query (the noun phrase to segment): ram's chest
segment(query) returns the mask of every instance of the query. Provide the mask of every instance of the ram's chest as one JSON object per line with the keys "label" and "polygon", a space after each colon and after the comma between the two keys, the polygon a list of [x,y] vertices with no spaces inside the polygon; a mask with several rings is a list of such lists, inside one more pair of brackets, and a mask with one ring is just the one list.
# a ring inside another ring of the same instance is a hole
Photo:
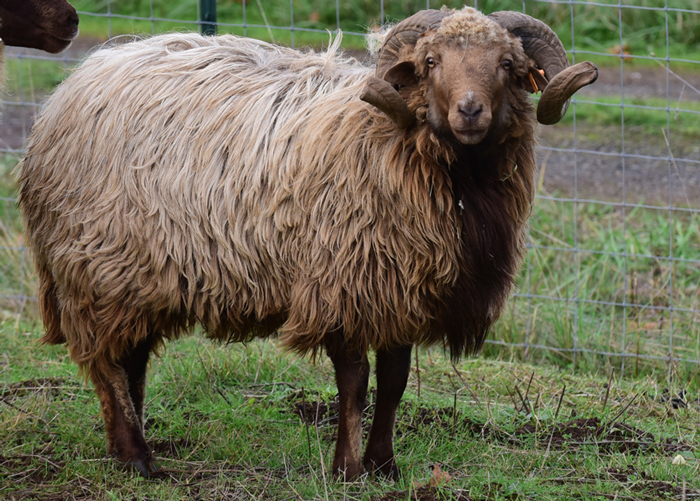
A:
{"label": "ram's chest", "polygon": [[478,183],[463,183],[455,185],[456,212],[460,228],[460,239],[459,256],[461,272],[459,281],[472,283],[474,287],[501,289],[509,286],[519,266],[524,244],[524,223],[519,215],[515,213],[508,193],[503,190],[495,183],[486,182]]}

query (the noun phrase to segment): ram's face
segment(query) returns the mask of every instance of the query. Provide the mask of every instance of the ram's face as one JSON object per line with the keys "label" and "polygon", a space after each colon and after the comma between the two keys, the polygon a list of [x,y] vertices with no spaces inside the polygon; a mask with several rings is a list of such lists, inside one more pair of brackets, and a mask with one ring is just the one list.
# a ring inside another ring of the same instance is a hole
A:
{"label": "ram's face", "polygon": [[429,48],[418,53],[422,60],[416,62],[417,71],[424,81],[425,87],[425,95],[428,105],[427,120],[435,131],[444,134],[452,134],[459,142],[469,145],[478,144],[509,114],[508,103],[504,101],[504,88],[512,82],[517,82],[524,69],[522,52],[518,55],[510,47],[493,44],[485,46],[467,46],[457,43],[451,43]]}
{"label": "ram's face", "polygon": [[480,144],[491,132],[509,126],[511,107],[508,92],[520,92],[529,81],[526,77],[533,63],[525,54],[519,39],[497,24],[475,11],[471,10],[443,19],[439,28],[428,31],[417,40],[412,52],[406,51],[406,56],[386,72],[384,79],[399,88],[416,89],[425,102],[425,118],[434,131],[444,137],[452,137],[466,145]]}
{"label": "ram's face", "polygon": [[75,9],[65,0],[3,0],[0,4],[0,37],[5,45],[34,48],[57,54],[68,47],[77,36],[79,19]]}

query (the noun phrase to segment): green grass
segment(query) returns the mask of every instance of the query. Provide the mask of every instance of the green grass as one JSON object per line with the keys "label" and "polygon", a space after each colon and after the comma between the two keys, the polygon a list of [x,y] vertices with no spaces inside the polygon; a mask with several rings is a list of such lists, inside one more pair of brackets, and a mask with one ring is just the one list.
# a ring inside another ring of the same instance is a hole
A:
{"label": "green grass", "polygon": [[[675,358],[700,360],[700,332],[697,325],[700,302],[700,268],[697,262],[700,245],[700,217],[696,214],[674,212],[671,220],[668,210],[645,208],[628,209],[624,215],[619,208],[592,203],[572,203],[547,200],[537,200],[531,221],[530,242],[532,246],[518,282],[521,295],[514,297],[502,320],[496,325],[493,338],[504,342],[533,344],[565,349],[579,348],[606,353],[628,353],[625,368],[627,374],[662,374],[668,367],[671,339]],[[513,355],[526,360],[553,362],[561,366],[595,370],[599,367],[622,369],[622,357],[580,353],[556,352],[550,350],[513,348]],[[695,388],[700,388],[700,373],[695,365],[675,362],[672,368]],[[503,348],[487,346],[486,353],[501,356]],[[673,240],[673,257],[688,261],[668,261],[669,242]],[[636,355],[660,357],[656,360],[642,359]],[[636,306],[622,307],[625,302]]]}
{"label": "green grass", "polygon": [[[151,366],[147,400],[147,438],[155,449],[159,466],[169,475],[166,479],[146,481],[120,469],[116,462],[105,457],[104,433],[97,398],[66,357],[65,347],[37,347],[40,326],[13,322],[0,325],[0,344],[4,352],[0,370],[0,498],[9,500],[78,498],[83,499],[379,499],[393,490],[402,500],[435,478],[435,463],[452,477],[437,488],[443,499],[456,499],[460,493],[474,500],[551,499],[602,499],[626,491],[628,499],[657,500],[668,489],[679,499],[684,485],[689,499],[700,490],[700,438],[697,427],[700,405],[696,400],[683,409],[674,409],[662,396],[665,389],[675,396],[684,385],[676,379],[661,385],[655,378],[619,379],[615,376],[609,389],[607,372],[586,375],[499,360],[470,359],[453,368],[438,349],[419,351],[420,383],[413,368],[398,420],[396,448],[403,478],[395,483],[366,478],[354,483],[338,483],[327,475],[333,452],[335,425],[326,421],[307,427],[293,409],[304,402],[330,403],[335,395],[331,364],[322,356],[315,365],[282,351],[271,340],[220,348],[196,336],[173,342]],[[573,423],[578,419],[599,419],[601,432],[619,441],[610,445],[604,437],[579,437]],[[684,458],[685,465],[671,464],[677,454]]]}

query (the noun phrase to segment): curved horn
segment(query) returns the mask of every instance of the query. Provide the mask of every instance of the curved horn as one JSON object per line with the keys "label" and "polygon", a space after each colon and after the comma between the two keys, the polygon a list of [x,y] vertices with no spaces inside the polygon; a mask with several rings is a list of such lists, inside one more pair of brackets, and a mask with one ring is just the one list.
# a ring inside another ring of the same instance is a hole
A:
{"label": "curved horn", "polygon": [[[552,82],[555,77],[569,68],[569,64],[565,49],[557,36],[551,28],[541,21],[522,13],[507,11],[500,11],[487,16],[513,34],[519,37],[526,55],[532,59],[538,67],[544,70],[546,79]],[[591,63],[587,64],[591,66],[581,67],[577,70],[571,70],[558,80],[558,85],[547,84],[538,107],[538,119],[541,123],[550,124],[558,122],[564,115],[568,107],[568,100],[579,88],[594,82],[597,77],[597,68]],[[541,117],[547,120],[542,122]]]}
{"label": "curved horn", "polygon": [[370,77],[360,98],[376,107],[387,115],[399,128],[404,129],[408,128],[414,123],[415,119],[408,106],[404,100],[389,82],[375,77]]}
{"label": "curved horn", "polygon": [[509,11],[491,13],[488,17],[513,34],[520,38],[523,49],[528,57],[534,60],[538,67],[545,71],[545,76],[549,81],[557,74],[569,66],[568,59],[564,47],[556,34],[544,22],[522,13]]}
{"label": "curved horn", "polygon": [[543,124],[548,125],[556,123],[563,117],[568,107],[570,97],[578,90],[584,86],[592,83],[598,78],[598,69],[592,62],[583,62],[572,66],[558,73],[548,84],[540,99],[537,109],[537,121]]}
{"label": "curved horn", "polygon": [[379,78],[383,78],[385,73],[398,62],[405,59],[413,49],[419,37],[429,29],[437,28],[445,17],[452,14],[448,11],[430,9],[421,11],[403,20],[393,27],[384,40],[380,49],[377,62],[376,75]]}
{"label": "curved horn", "polygon": [[398,127],[403,129],[411,127],[415,123],[415,118],[404,100],[399,94],[392,84],[383,79],[388,70],[401,61],[406,60],[413,49],[420,36],[428,30],[439,26],[442,20],[451,14],[447,11],[435,10],[423,10],[405,19],[392,28],[383,42],[378,55],[375,77],[369,79],[360,98],[376,107],[383,112],[396,123]]}

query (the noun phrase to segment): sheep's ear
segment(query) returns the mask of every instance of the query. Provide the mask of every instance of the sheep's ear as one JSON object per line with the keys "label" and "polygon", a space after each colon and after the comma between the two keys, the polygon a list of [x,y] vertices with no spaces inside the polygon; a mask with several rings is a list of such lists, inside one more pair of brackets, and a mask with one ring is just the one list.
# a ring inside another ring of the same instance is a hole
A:
{"label": "sheep's ear", "polygon": [[415,117],[395,87],[410,86],[416,84],[418,80],[415,74],[415,67],[412,63],[404,61],[395,65],[386,71],[382,78],[370,77],[360,98],[376,107],[387,115],[401,129],[410,128],[415,122]]}
{"label": "sheep's ear", "polygon": [[397,85],[403,87],[408,87],[417,84],[418,80],[415,71],[415,65],[408,61],[403,61],[393,66],[384,74],[383,79],[393,85]]}
{"label": "sheep's ear", "polygon": [[533,65],[529,67],[527,75],[521,79],[521,84],[524,89],[531,93],[535,93],[542,92],[548,84],[548,80],[544,75],[544,70],[540,70]]}

